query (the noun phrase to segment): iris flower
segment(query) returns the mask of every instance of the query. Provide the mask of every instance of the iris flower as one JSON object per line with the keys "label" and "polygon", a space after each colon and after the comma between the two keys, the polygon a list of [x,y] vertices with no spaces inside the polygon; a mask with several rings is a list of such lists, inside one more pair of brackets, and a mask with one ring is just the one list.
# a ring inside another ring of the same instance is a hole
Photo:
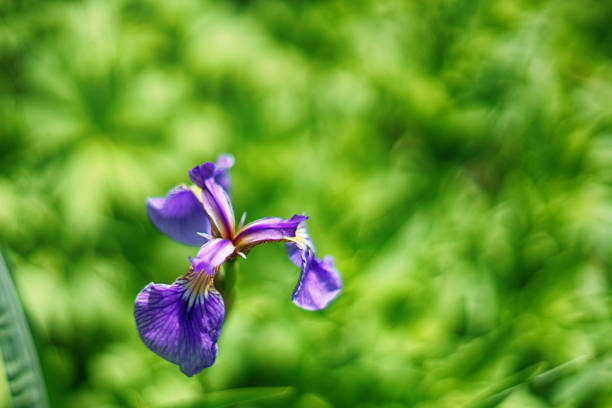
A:
{"label": "iris flower", "polygon": [[329,256],[320,260],[315,256],[314,247],[305,227],[306,215],[294,215],[288,219],[273,217],[262,218],[244,225],[246,212],[237,226],[232,205],[228,192],[230,185],[229,169],[233,166],[233,157],[221,154],[215,164],[208,162],[193,168],[189,173],[193,186],[181,185],[171,190],[166,197],[150,198],[147,202],[148,215],[155,226],[169,237],[184,244],[201,246],[194,259],[189,257],[190,266],[185,274],[178,278],[171,285],[150,283],[137,295],[135,302],[135,317],[139,335],[146,346],[159,356],[177,365],[184,374],[191,376],[212,365],[217,357],[217,342],[224,319],[225,309],[223,298],[214,286],[215,276],[224,262],[233,261],[238,257],[244,258],[253,247],[268,242],[285,242],[290,261],[300,268],[300,275],[292,296],[293,303],[306,310],[317,310],[325,308],[339,293],[341,286],[340,277]]}

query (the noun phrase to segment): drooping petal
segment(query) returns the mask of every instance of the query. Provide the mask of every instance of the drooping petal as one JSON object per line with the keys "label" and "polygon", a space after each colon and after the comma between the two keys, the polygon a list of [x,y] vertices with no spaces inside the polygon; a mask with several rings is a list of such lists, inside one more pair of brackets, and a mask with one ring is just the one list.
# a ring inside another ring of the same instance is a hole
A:
{"label": "drooping petal", "polygon": [[201,245],[207,240],[196,233],[201,231],[210,235],[210,224],[203,207],[191,189],[186,186],[179,186],[169,191],[166,197],[156,197],[147,199],[147,213],[152,223],[163,233],[169,237],[179,242],[189,245]]}
{"label": "drooping petal", "polygon": [[298,282],[292,296],[293,303],[302,308],[308,310],[319,310],[325,308],[339,294],[342,285],[339,274],[335,268],[331,257],[327,256],[321,261],[317,259],[313,254],[302,263],[301,272]]}
{"label": "drooping petal", "polygon": [[244,226],[237,234],[234,243],[239,251],[247,250],[254,246],[265,242],[276,241],[288,241],[296,238],[296,232],[301,222],[305,221],[309,217],[302,215],[295,215],[287,220],[281,218],[273,217],[263,218],[252,222]]}
{"label": "drooping petal", "polygon": [[197,271],[204,271],[209,275],[213,276],[216,270],[227,258],[233,254],[235,248],[231,241],[226,239],[216,238],[209,241],[200,248],[195,258],[189,258],[193,268]]}
{"label": "drooping petal", "polygon": [[192,294],[182,278],[170,285],[149,283],[136,297],[134,314],[139,334],[145,345],[159,356],[171,362],[179,365],[181,371],[187,376],[191,376],[212,365],[217,357],[217,342],[225,314],[223,299],[219,293],[212,287],[204,293]]}
{"label": "drooping petal", "polygon": [[231,190],[231,178],[229,173],[229,169],[233,167],[234,163],[234,157],[229,154],[220,154],[217,158],[216,162],[216,166],[214,172],[214,181],[218,184],[229,194]]}
{"label": "drooping petal", "polygon": [[192,181],[202,189],[201,201],[207,215],[211,223],[213,236],[231,239],[233,238],[235,229],[235,219],[231,201],[226,191],[218,184],[214,181],[215,169],[215,164],[208,162],[198,166],[194,167],[189,174]]}
{"label": "drooping petal", "polygon": [[306,260],[305,256],[307,255],[308,251],[314,252],[314,246],[307,231],[305,224],[305,221],[301,221],[295,233],[296,237],[292,242],[286,242],[286,248],[287,254],[292,263],[301,268],[302,263]]}

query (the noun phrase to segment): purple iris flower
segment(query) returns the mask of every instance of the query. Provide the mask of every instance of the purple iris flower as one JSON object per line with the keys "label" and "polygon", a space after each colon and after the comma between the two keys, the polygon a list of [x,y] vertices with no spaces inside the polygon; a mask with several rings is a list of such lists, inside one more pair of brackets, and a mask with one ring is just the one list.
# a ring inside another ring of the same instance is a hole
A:
{"label": "purple iris flower", "polygon": [[150,283],[137,295],[135,303],[135,317],[140,336],[145,345],[161,357],[178,365],[181,371],[189,377],[214,364],[217,353],[217,342],[224,319],[225,311],[223,298],[213,285],[215,276],[222,264],[239,256],[244,258],[253,247],[266,242],[285,242],[289,259],[302,270],[291,299],[298,306],[307,310],[317,310],[325,308],[339,293],[341,286],[340,277],[329,255],[321,260],[315,256],[314,248],[305,227],[306,215],[294,215],[288,219],[272,217],[263,218],[244,225],[245,213],[237,226],[228,192],[230,185],[229,169],[233,166],[233,158],[228,155],[220,155],[216,164],[209,162],[193,168],[189,173],[193,186],[181,185],[171,190],[166,197],[150,198],[147,202],[148,214],[151,220],[164,234],[177,241],[191,245],[201,245],[195,258],[189,258],[191,265],[186,273],[170,285]]}

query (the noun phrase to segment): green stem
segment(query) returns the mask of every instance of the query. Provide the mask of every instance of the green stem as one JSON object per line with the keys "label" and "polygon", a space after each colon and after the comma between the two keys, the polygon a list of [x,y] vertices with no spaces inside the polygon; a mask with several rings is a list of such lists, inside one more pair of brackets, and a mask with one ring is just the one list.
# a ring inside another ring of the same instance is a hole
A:
{"label": "green stem", "polygon": [[228,260],[223,266],[223,269],[217,275],[215,281],[215,285],[218,291],[220,292],[224,299],[226,314],[226,318],[228,314],[235,297],[235,293],[234,288],[239,267],[236,258]]}

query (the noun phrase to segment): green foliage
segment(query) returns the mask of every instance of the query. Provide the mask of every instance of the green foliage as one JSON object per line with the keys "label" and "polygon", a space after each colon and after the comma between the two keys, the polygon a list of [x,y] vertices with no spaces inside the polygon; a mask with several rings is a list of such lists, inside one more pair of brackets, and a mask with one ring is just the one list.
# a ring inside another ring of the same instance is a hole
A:
{"label": "green foliage", "polygon": [[10,393],[10,401],[12,406],[16,408],[44,408],[48,406],[45,386],[43,381],[37,356],[24,314],[10,277],[8,269],[0,253],[0,350],[2,357],[2,366]]}
{"label": "green foliage", "polygon": [[211,392],[197,398],[193,401],[185,403],[175,403],[170,406],[174,408],[186,407],[213,408],[219,408],[232,406],[260,400],[269,400],[275,398],[281,398],[287,396],[291,391],[291,387],[255,387],[253,388],[239,389]]}
{"label": "green foliage", "polygon": [[[208,403],[219,395],[244,407],[434,407],[463,406],[544,407],[603,407],[611,405],[612,359],[610,293],[612,254],[612,59],[611,2],[601,1],[339,1],[90,0],[82,2],[1,2],[0,53],[0,241],[13,265],[15,282],[35,336],[52,407],[134,407]],[[256,248],[240,266],[231,313],[221,333],[217,363],[196,378],[185,378],[173,365],[158,358],[140,343],[132,317],[133,297],[150,281],[169,283],[185,271],[195,250],[170,241],[147,222],[143,201],[187,179],[187,169],[224,151],[236,155],[233,197],[237,215],[248,209],[248,219],[305,212],[319,255],[332,254],[345,282],[341,296],[325,311],[310,314],[293,306],[289,298],[298,273],[279,246]]]}

